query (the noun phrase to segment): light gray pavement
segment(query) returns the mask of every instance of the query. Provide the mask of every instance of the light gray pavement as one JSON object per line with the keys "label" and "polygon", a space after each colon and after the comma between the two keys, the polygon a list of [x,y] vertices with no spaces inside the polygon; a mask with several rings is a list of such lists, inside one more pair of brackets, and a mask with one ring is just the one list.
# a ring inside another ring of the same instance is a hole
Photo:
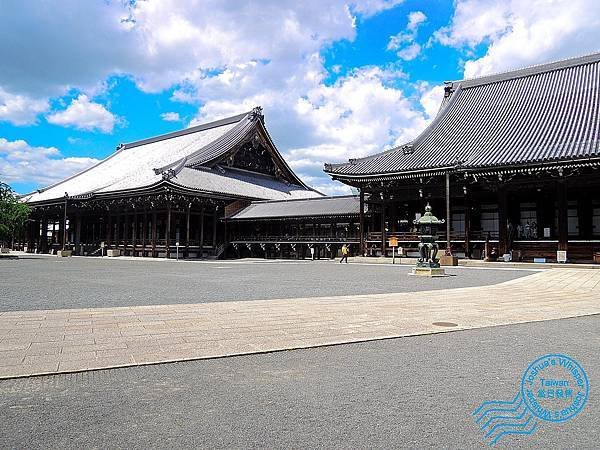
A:
{"label": "light gray pavement", "polygon": [[363,341],[447,331],[444,322],[454,325],[449,329],[466,329],[594,314],[600,313],[600,271],[589,270],[552,269],[490,286],[404,293],[189,304],[64,310],[11,311],[0,313],[0,377],[26,376],[40,374],[224,356]]}
{"label": "light gray pavement", "polygon": [[484,400],[511,398],[519,387],[519,379],[530,361],[546,353],[564,353],[578,360],[587,372],[591,389],[588,403],[577,417],[563,424],[543,424],[531,437],[511,436],[504,439],[495,448],[597,449],[600,426],[600,334],[600,316],[587,317],[513,325],[338,346],[218,359],[0,381],[0,447],[5,448],[324,448],[488,448],[469,414]]}
{"label": "light gray pavement", "polygon": [[2,280],[0,311],[154,305],[317,297],[404,292],[488,285],[528,275],[533,272],[517,270],[472,270],[452,267],[448,272],[461,275],[442,279],[416,279],[406,276],[411,267],[352,264],[340,264],[334,261],[301,261],[263,260],[183,262],[162,259],[118,258],[62,258],[46,256],[24,255],[18,260],[0,261],[0,276]]}

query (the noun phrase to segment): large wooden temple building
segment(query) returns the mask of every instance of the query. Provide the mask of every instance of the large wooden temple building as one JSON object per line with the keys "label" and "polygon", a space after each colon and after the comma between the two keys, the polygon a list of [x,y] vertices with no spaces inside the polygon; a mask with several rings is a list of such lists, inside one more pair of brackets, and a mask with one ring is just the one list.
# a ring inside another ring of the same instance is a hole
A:
{"label": "large wooden temple building", "polygon": [[396,237],[407,252],[416,248],[418,240],[413,223],[429,201],[435,214],[446,218],[445,230],[440,234],[440,243],[455,255],[480,258],[484,249],[501,256],[510,254],[514,260],[544,258],[550,261],[564,258],[573,261],[590,261],[600,253],[600,53],[484,77],[446,83],[444,99],[437,115],[430,125],[411,142],[369,157],[352,159],[342,164],[325,164],[325,171],[334,179],[359,189],[361,200],[371,208],[372,218],[360,221],[361,251],[370,254],[385,254],[390,251],[388,238]]}
{"label": "large wooden temple building", "polygon": [[[319,199],[323,196],[303,183],[283,159],[266,130],[262,110],[256,108],[248,113],[160,136],[120,145],[114,153],[91,168],[46,188],[24,196],[24,200],[33,208],[25,241],[28,251],[49,252],[53,250],[68,249],[79,255],[98,255],[109,249],[131,256],[174,257],[175,251],[182,257],[222,256],[228,250],[227,219],[257,200],[293,201],[299,199]],[[240,235],[247,234],[241,225],[233,228]],[[311,223],[321,223],[315,217]]]}
{"label": "large wooden temple building", "polygon": [[390,237],[409,256],[416,251],[419,239],[414,223],[430,202],[436,215],[447,219],[439,241],[448,254],[466,258],[509,257],[516,261],[536,259],[582,261],[600,260],[600,53],[479,78],[447,82],[438,115],[415,140],[378,154],[338,164],[325,164],[326,174],[360,191],[358,196],[326,197],[303,183],[284,160],[267,132],[261,108],[237,116],[119,146],[115,153],[89,169],[53,185],[24,196],[33,211],[24,243],[29,251],[46,252],[66,248],[80,255],[97,255],[109,249],[131,256],[173,257],[174,252],[185,258],[254,256],[296,258],[334,256],[344,242],[350,245],[351,253],[390,255]]}

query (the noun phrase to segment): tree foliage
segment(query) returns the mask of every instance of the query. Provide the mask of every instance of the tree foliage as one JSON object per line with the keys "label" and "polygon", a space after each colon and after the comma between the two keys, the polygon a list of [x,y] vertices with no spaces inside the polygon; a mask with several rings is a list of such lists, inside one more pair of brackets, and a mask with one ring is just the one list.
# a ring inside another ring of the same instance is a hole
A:
{"label": "tree foliage", "polygon": [[18,196],[14,192],[9,185],[0,182],[0,241],[9,242],[13,241],[21,230],[23,229],[30,212],[29,206],[19,200]]}

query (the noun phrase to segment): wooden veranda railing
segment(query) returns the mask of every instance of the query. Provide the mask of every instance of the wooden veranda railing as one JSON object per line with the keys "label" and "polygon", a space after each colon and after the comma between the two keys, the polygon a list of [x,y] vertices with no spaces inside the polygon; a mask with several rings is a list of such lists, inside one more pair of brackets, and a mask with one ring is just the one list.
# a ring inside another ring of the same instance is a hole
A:
{"label": "wooden veranda railing", "polygon": [[242,243],[248,242],[249,243],[258,243],[297,242],[331,243],[355,242],[359,242],[359,237],[357,236],[350,237],[328,236],[310,236],[295,235],[291,236],[269,235],[254,235],[250,236],[236,236],[229,238],[230,242],[235,243],[235,242]]}
{"label": "wooden veranda railing", "polygon": [[[386,241],[393,237],[397,238],[399,242],[417,242],[420,240],[420,236],[418,232],[386,232]],[[496,231],[491,232],[483,231],[471,231],[469,237],[470,241],[477,240],[485,241],[486,237],[492,240],[498,240],[499,233]],[[381,242],[382,238],[382,232],[369,232],[367,235],[367,242]],[[464,232],[458,232],[452,231],[450,234],[450,241],[464,241],[466,237]],[[446,241],[446,231],[438,231],[439,241]]]}

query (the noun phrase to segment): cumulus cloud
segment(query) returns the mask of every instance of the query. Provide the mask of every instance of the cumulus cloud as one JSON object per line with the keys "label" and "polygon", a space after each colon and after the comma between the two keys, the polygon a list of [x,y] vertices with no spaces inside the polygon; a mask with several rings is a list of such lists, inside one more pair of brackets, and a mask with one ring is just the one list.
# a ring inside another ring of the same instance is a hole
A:
{"label": "cumulus cloud", "polygon": [[418,56],[421,51],[421,45],[415,42],[403,48],[397,52],[397,56],[401,59],[409,61],[414,59]]}
{"label": "cumulus cloud", "polygon": [[432,86],[428,83],[421,83],[418,89],[421,94],[419,101],[425,112],[427,119],[430,120],[436,116],[438,112],[444,96],[444,87],[441,85],[436,85]]}
{"label": "cumulus cloud", "polygon": [[439,30],[434,34],[434,39],[445,45],[471,50],[482,44],[487,45],[487,50],[482,57],[466,60],[464,68],[464,78],[475,77],[543,62],[575,56],[600,50],[597,37],[600,26],[600,3],[596,0],[565,0],[525,2],[517,0],[458,0],[450,25]]}
{"label": "cumulus cloud", "polygon": [[299,98],[293,112],[305,130],[311,130],[311,134],[302,145],[292,147],[285,153],[291,165],[302,173],[314,178],[320,177],[321,162],[337,162],[344,161],[351,157],[365,156],[411,140],[425,127],[427,120],[421,112],[416,109],[400,89],[396,88],[389,82],[391,74],[378,68],[368,68],[356,71],[340,79],[332,86],[321,85],[309,90],[306,96]]}
{"label": "cumulus cloud", "polygon": [[[313,81],[295,84],[290,83],[288,89],[264,91],[257,87],[246,90],[240,86],[228,91],[220,89],[223,81],[211,80],[197,91],[202,94],[203,105],[192,125],[248,110],[257,105],[263,105],[268,128],[276,143],[293,169],[304,179],[316,186],[335,186],[322,171],[323,162],[341,162],[351,157],[362,156],[411,140],[427,124],[427,118],[397,86],[397,80],[405,80],[405,73],[373,67],[359,68],[340,78],[332,85],[326,85],[320,81],[320,61],[316,57],[313,68],[314,75],[308,77]],[[240,79],[260,76],[251,72],[240,75]]]}
{"label": "cumulus cloud", "polygon": [[[219,0],[172,0],[133,2],[93,2],[89,4],[75,0],[63,0],[59,8],[42,0],[24,3],[18,0],[5,0],[0,7],[0,52],[9,63],[0,66],[0,85],[10,92],[49,96],[62,94],[67,88],[91,89],[111,74],[131,74],[140,88],[154,92],[164,89],[204,70],[217,70],[255,60],[287,61],[292,64],[318,49],[325,43],[340,39],[351,39],[356,34],[353,13],[373,14],[398,2],[379,0],[365,3],[358,1],[353,5],[341,0],[309,0],[298,3],[294,0],[264,0],[258,9],[254,2],[238,2],[235,7]],[[22,25],[27,23],[28,33],[22,33]]]}
{"label": "cumulus cloud", "polygon": [[401,59],[406,60],[411,60],[417,57],[421,51],[421,45],[415,41],[418,33],[419,26],[426,21],[427,17],[422,11],[413,11],[408,16],[408,22],[405,30],[395,35],[390,37],[387,47],[388,50],[392,51],[396,51],[397,56]]}
{"label": "cumulus cloud", "polygon": [[28,125],[36,123],[38,115],[48,109],[49,105],[47,99],[37,99],[29,97],[25,95],[15,95],[8,92],[0,87],[0,122],[5,121],[17,126]]}
{"label": "cumulus cloud", "polygon": [[[108,76],[118,74],[130,77],[142,91],[151,92],[174,89],[172,100],[201,106],[191,124],[240,113],[257,105],[264,106],[269,128],[279,146],[301,173],[322,184],[328,182],[321,170],[323,161],[333,162],[379,150],[414,135],[427,119],[419,107],[411,103],[393,83],[402,73],[369,68],[355,70],[331,86],[324,84],[328,74],[320,55],[332,42],[355,39],[357,16],[369,17],[399,4],[400,0],[306,0],[264,0],[258,10],[254,2],[238,2],[235,8],[219,0],[173,0],[134,2],[96,2],[85,4],[77,0],[63,0],[59,9],[41,1],[26,5],[16,0],[8,0],[0,5],[0,51],[12,64],[0,66],[0,85],[13,94],[40,98],[57,97],[74,88],[86,94],[75,99],[65,110],[47,115],[48,122],[84,129],[110,132],[118,121],[105,107],[90,100],[99,92]],[[415,32],[426,17],[417,10],[408,16],[407,32]],[[398,48],[408,60],[416,50]],[[22,34],[22,23],[27,23],[30,33]],[[175,117],[171,114],[162,116],[166,121]]]}
{"label": "cumulus cloud", "polygon": [[177,122],[181,121],[181,119],[178,112],[166,112],[161,114],[161,118],[165,121],[172,122]]}
{"label": "cumulus cloud", "polygon": [[81,130],[94,131],[100,131],[106,133],[111,133],[118,119],[101,104],[90,101],[88,97],[84,94],[80,94],[77,98],[73,99],[71,103],[65,110],[53,113],[46,116],[47,121],[53,124],[70,127],[74,127]]}
{"label": "cumulus cloud", "polygon": [[386,10],[393,8],[402,3],[405,0],[358,0],[350,4],[353,11],[358,13],[365,17],[370,17],[379,13]]}
{"label": "cumulus cloud", "polygon": [[10,183],[19,182],[33,182],[42,185],[49,185],[85,169],[98,162],[97,159],[85,157],[63,157],[58,149],[54,147],[38,147],[32,146],[23,140],[10,141],[4,138],[0,138],[0,180]]}

